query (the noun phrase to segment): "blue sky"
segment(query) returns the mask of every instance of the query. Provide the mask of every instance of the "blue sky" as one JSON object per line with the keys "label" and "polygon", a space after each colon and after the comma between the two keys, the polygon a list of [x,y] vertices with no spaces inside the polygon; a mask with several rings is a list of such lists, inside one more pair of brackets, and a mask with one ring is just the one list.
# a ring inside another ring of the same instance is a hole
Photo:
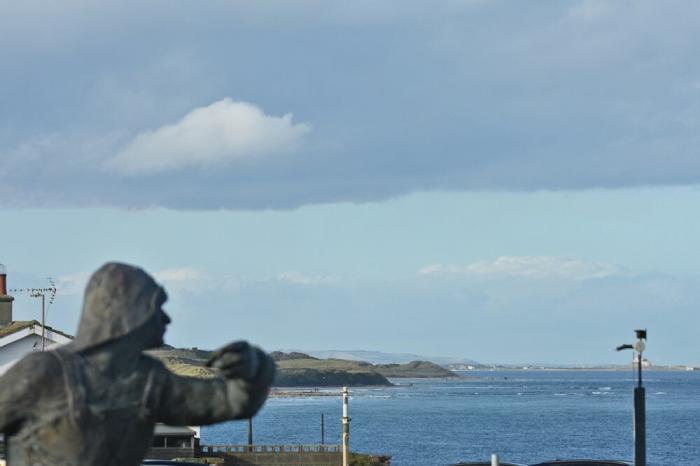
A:
{"label": "blue sky", "polygon": [[[0,66],[0,256],[16,285],[40,284],[46,274],[58,278],[61,293],[50,312],[50,322],[69,331],[77,325],[81,289],[89,273],[109,259],[142,265],[170,289],[171,344],[212,347],[242,336],[269,348],[364,349],[467,357],[485,361],[625,362],[609,349],[630,339],[636,326],[649,326],[651,361],[700,364],[697,313],[700,160],[697,155],[700,87],[697,26],[700,8],[695,2],[607,1],[537,2],[455,1],[383,3],[301,1],[273,2],[67,2],[60,5],[32,1],[0,5]],[[36,314],[36,303],[19,297],[16,312],[26,319]]]}

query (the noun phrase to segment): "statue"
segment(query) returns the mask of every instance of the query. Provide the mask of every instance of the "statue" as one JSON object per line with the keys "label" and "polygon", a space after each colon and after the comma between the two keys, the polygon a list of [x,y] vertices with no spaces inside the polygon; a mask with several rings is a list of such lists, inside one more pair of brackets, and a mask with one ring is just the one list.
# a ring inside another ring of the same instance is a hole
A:
{"label": "statue", "polygon": [[244,342],[235,342],[216,351],[208,363],[221,371],[221,376],[210,379],[198,379],[176,376],[159,361],[142,352],[162,345],[164,332],[170,320],[161,307],[167,298],[164,290],[143,270],[123,264],[107,263],[94,274],[87,285],[79,329],[73,342],[55,350],[31,353],[12,367],[0,380],[0,431],[5,433],[7,458],[9,466],[139,466],[151,444],[155,423],[162,422],[172,425],[199,425],[253,417],[266,400],[275,369],[273,360],[261,350]]}

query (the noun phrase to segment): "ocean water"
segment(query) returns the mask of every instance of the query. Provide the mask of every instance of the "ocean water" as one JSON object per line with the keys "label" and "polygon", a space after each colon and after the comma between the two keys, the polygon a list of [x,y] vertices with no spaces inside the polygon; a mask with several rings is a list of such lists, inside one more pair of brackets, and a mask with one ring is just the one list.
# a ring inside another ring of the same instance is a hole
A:
{"label": "ocean water", "polygon": [[[487,372],[472,371],[463,374],[469,378],[439,380],[397,379],[398,386],[383,388],[352,388],[350,401],[351,431],[351,450],[392,455],[392,466],[424,466],[443,465],[466,460],[488,460],[491,453],[498,453],[502,460],[527,464],[557,458],[598,458],[631,460],[633,456],[633,398],[634,374],[630,371],[505,371]],[[647,438],[648,464],[652,466],[700,465],[700,372],[665,372],[649,371],[644,374],[647,397]],[[262,444],[320,444],[320,414],[325,414],[326,444],[340,444],[341,399],[339,395],[298,398],[271,398],[254,421],[254,442]],[[205,444],[244,444],[247,440],[247,421],[204,427],[201,440]]]}

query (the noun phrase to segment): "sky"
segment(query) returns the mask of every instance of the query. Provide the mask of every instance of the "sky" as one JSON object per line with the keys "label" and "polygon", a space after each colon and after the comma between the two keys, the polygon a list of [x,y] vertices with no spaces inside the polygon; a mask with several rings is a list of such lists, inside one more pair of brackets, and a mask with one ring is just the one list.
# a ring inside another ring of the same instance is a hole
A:
{"label": "sky", "polygon": [[[211,348],[242,337],[269,349],[361,349],[470,358],[485,362],[626,363],[632,355],[616,354],[611,348],[633,340],[633,328],[649,327],[648,358],[654,363],[700,365],[699,300],[700,158],[697,154],[700,120],[699,3],[688,1],[547,1],[532,3],[478,0],[421,2],[243,1],[0,2],[0,261],[8,267],[10,287],[43,285],[51,275],[60,290],[49,311],[49,323],[71,333],[77,325],[85,282],[102,263],[113,260],[140,265],[168,289],[173,323],[165,340],[174,345]],[[38,302],[17,295],[16,318],[38,317]]]}

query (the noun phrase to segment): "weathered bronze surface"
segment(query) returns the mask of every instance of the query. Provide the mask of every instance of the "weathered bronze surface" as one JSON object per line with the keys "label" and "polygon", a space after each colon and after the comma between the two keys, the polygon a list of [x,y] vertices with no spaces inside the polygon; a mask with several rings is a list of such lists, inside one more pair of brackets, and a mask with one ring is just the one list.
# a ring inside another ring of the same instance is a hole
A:
{"label": "weathered bronze surface", "polygon": [[235,342],[216,351],[209,363],[221,371],[222,376],[211,379],[196,379],[177,376],[166,369],[162,363],[142,352],[162,345],[164,332],[170,320],[161,307],[167,299],[164,290],[143,270],[123,264],[109,263],[98,270],[88,282],[80,325],[74,342],[55,350],[32,353],[13,366],[0,380],[0,430],[5,434],[8,465],[13,466],[135,466],[140,464],[150,445],[156,421],[174,425],[200,425],[254,416],[266,399],[275,369],[273,360],[261,350],[244,342]]}

